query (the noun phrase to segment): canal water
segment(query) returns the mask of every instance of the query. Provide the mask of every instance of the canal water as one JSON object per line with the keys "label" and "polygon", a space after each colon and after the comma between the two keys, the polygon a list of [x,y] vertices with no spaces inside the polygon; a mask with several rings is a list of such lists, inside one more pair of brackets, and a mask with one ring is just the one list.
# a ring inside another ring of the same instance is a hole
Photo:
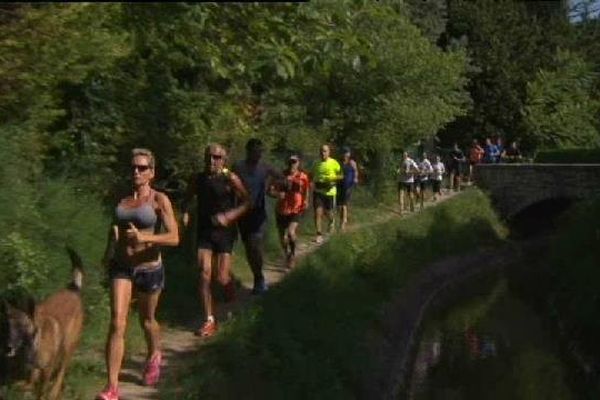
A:
{"label": "canal water", "polygon": [[494,277],[475,293],[464,294],[461,298],[445,309],[434,312],[424,324],[411,376],[408,398],[418,400],[485,400],[521,399],[526,400],[565,400],[581,398],[576,385],[569,382],[569,368],[562,358],[557,339],[544,325],[542,321],[531,308],[510,290],[506,278]]}

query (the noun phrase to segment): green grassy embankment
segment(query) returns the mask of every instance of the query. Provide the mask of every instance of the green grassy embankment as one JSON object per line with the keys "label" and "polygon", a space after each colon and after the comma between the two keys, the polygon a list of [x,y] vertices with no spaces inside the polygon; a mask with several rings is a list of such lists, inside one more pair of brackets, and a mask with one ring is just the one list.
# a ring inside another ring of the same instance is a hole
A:
{"label": "green grassy embankment", "polygon": [[506,236],[506,232],[484,195],[473,189],[465,193],[440,205],[405,219],[395,219],[350,233],[334,236],[331,240],[309,256],[281,283],[234,320],[222,325],[221,334],[200,349],[191,365],[184,365],[185,374],[177,374],[177,380],[167,378],[162,385],[161,397],[186,399],[209,398],[225,399],[234,398],[305,398],[310,393],[311,398],[354,398],[363,373],[370,368],[370,360],[365,341],[366,331],[377,327],[383,306],[393,293],[403,286],[413,274],[432,261],[453,254],[463,253],[480,246],[496,245]]}

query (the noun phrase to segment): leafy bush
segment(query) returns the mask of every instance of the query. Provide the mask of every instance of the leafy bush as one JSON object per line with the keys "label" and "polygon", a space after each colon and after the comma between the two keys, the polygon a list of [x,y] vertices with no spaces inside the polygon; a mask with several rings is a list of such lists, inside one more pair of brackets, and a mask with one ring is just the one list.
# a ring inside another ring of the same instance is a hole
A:
{"label": "leafy bush", "polygon": [[594,80],[595,76],[593,65],[587,62],[581,57],[569,52],[559,51],[556,57],[556,67],[551,70],[540,70],[533,81],[527,83],[527,102],[524,108],[527,131],[526,139],[540,146],[556,148],[574,146],[596,146],[600,144],[597,116],[600,111],[600,103],[594,96]]}
{"label": "leafy bush", "polygon": [[39,244],[23,238],[21,234],[17,232],[11,232],[0,239],[0,256],[6,266],[0,270],[0,281],[5,284],[0,289],[0,295],[5,295],[12,297],[28,292],[37,292],[48,279],[48,264],[43,249],[39,247]]}

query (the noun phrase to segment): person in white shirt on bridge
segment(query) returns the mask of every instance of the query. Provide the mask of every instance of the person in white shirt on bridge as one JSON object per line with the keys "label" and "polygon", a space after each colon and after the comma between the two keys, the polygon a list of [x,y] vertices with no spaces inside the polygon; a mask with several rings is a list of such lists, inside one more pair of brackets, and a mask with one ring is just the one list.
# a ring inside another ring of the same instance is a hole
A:
{"label": "person in white shirt on bridge", "polygon": [[400,213],[406,211],[404,200],[404,194],[407,194],[410,210],[410,211],[414,211],[414,202],[413,198],[414,184],[414,175],[419,173],[419,168],[415,161],[409,156],[408,152],[403,152],[402,162],[397,172],[399,176],[398,189],[398,198],[400,206]]}
{"label": "person in white shirt on bridge", "polygon": [[436,194],[441,197],[442,195],[441,188],[442,184],[443,176],[446,172],[444,164],[442,163],[439,155],[435,155],[434,162],[432,165],[432,172],[430,178],[432,185],[433,196],[432,200],[434,201],[437,199]]}

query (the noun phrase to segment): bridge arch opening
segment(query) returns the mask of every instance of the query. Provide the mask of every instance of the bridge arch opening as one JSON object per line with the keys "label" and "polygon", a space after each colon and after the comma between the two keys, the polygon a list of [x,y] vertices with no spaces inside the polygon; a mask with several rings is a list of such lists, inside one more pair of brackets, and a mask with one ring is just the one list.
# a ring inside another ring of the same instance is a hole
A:
{"label": "bridge arch opening", "polygon": [[564,197],[559,197],[541,200],[526,207],[511,217],[508,221],[512,237],[517,238],[521,238],[534,236],[550,232],[557,228],[557,218],[574,203],[575,199]]}

